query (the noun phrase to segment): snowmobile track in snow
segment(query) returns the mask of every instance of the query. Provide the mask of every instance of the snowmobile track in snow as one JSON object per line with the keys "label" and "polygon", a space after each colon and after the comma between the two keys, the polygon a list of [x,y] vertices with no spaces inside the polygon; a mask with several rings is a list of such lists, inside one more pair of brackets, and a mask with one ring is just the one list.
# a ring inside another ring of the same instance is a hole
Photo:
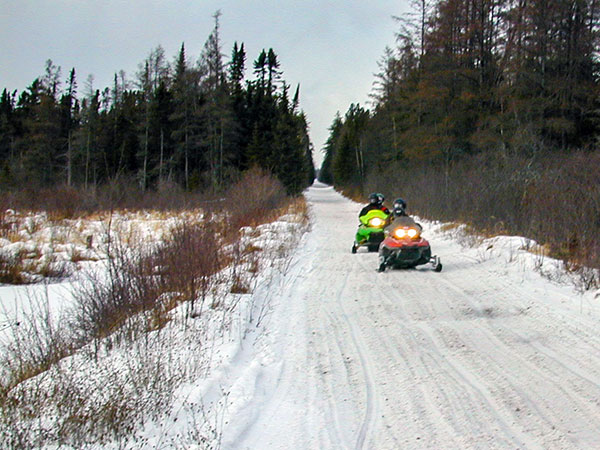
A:
{"label": "snowmobile track in snow", "polygon": [[305,193],[311,208],[312,228],[297,253],[295,262],[275,294],[265,349],[256,349],[267,375],[259,379],[255,392],[264,392],[252,401],[258,412],[239,438],[230,440],[223,448],[388,450],[403,449],[534,449],[555,450],[600,448],[600,310],[593,301],[584,304],[567,286],[556,286],[525,267],[525,263],[511,264],[516,255],[496,256],[484,250],[462,248],[457,242],[425,225],[425,234],[444,264],[442,273],[434,273],[429,267],[376,273],[378,254],[365,252],[349,253],[360,208],[328,187],[317,184]]}
{"label": "snowmobile track in snow", "polygon": [[349,317],[345,312],[343,304],[341,300],[343,290],[338,292],[337,300],[341,314],[348,327],[355,349],[359,357],[364,378],[365,385],[366,405],[364,418],[356,439],[355,449],[362,449],[372,429],[373,423],[376,419],[375,414],[377,412],[376,397],[374,394],[376,387],[370,368],[371,364],[367,362],[369,355],[368,349],[365,345],[359,332]]}

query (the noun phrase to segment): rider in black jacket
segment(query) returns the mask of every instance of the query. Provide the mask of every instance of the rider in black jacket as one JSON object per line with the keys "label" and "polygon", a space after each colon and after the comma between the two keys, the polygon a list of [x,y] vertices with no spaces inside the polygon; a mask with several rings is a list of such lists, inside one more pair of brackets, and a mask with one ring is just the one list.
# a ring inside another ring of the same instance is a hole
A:
{"label": "rider in black jacket", "polygon": [[390,221],[386,228],[388,230],[392,230],[399,226],[403,226],[416,227],[422,230],[422,226],[414,221],[414,219],[406,214],[406,203],[403,199],[399,198],[394,201],[393,208],[393,217],[390,217]]}
{"label": "rider in black jacket", "polygon": [[383,194],[379,193],[373,193],[369,195],[369,204],[362,208],[359,214],[359,218],[366,214],[370,211],[374,209],[378,209],[389,215],[390,213],[389,209],[383,205],[384,198]]}

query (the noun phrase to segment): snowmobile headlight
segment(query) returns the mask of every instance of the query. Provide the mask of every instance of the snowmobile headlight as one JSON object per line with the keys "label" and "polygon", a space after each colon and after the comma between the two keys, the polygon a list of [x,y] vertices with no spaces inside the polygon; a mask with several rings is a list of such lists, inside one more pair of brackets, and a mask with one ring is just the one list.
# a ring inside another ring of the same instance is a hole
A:
{"label": "snowmobile headlight", "polygon": [[406,230],[402,228],[396,228],[393,232],[393,234],[396,238],[401,239],[405,238],[407,235]]}
{"label": "snowmobile headlight", "polygon": [[393,232],[394,237],[398,239],[406,239],[404,238],[417,239],[419,236],[419,230],[418,230],[414,228],[396,228]]}
{"label": "snowmobile headlight", "polygon": [[417,230],[413,228],[412,228],[407,231],[408,236],[412,239],[413,239],[419,236],[417,235],[419,234]]}
{"label": "snowmobile headlight", "polygon": [[369,220],[369,226],[378,228],[383,226],[385,222],[384,220],[378,217],[374,217]]}

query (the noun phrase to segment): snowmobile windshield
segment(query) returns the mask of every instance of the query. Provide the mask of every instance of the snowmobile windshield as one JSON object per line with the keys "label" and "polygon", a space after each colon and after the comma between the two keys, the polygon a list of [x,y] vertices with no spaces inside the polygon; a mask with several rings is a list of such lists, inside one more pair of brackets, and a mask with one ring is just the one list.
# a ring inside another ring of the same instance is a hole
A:
{"label": "snowmobile windshield", "polygon": [[382,226],[385,222],[388,216],[385,212],[379,209],[373,209],[358,218],[363,225],[370,226],[370,222],[376,222],[372,219],[379,219],[383,220]]}

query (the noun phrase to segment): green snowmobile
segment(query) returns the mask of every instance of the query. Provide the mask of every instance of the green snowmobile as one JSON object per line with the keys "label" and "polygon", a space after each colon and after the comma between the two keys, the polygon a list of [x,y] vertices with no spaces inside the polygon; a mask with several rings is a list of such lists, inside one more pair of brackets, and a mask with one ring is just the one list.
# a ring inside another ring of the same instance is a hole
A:
{"label": "green snowmobile", "polygon": [[367,246],[369,252],[373,252],[378,251],[379,245],[384,239],[384,228],[388,222],[389,214],[380,209],[372,209],[365,214],[359,217],[360,224],[359,225],[352,248],[352,253],[356,253],[359,247]]}

